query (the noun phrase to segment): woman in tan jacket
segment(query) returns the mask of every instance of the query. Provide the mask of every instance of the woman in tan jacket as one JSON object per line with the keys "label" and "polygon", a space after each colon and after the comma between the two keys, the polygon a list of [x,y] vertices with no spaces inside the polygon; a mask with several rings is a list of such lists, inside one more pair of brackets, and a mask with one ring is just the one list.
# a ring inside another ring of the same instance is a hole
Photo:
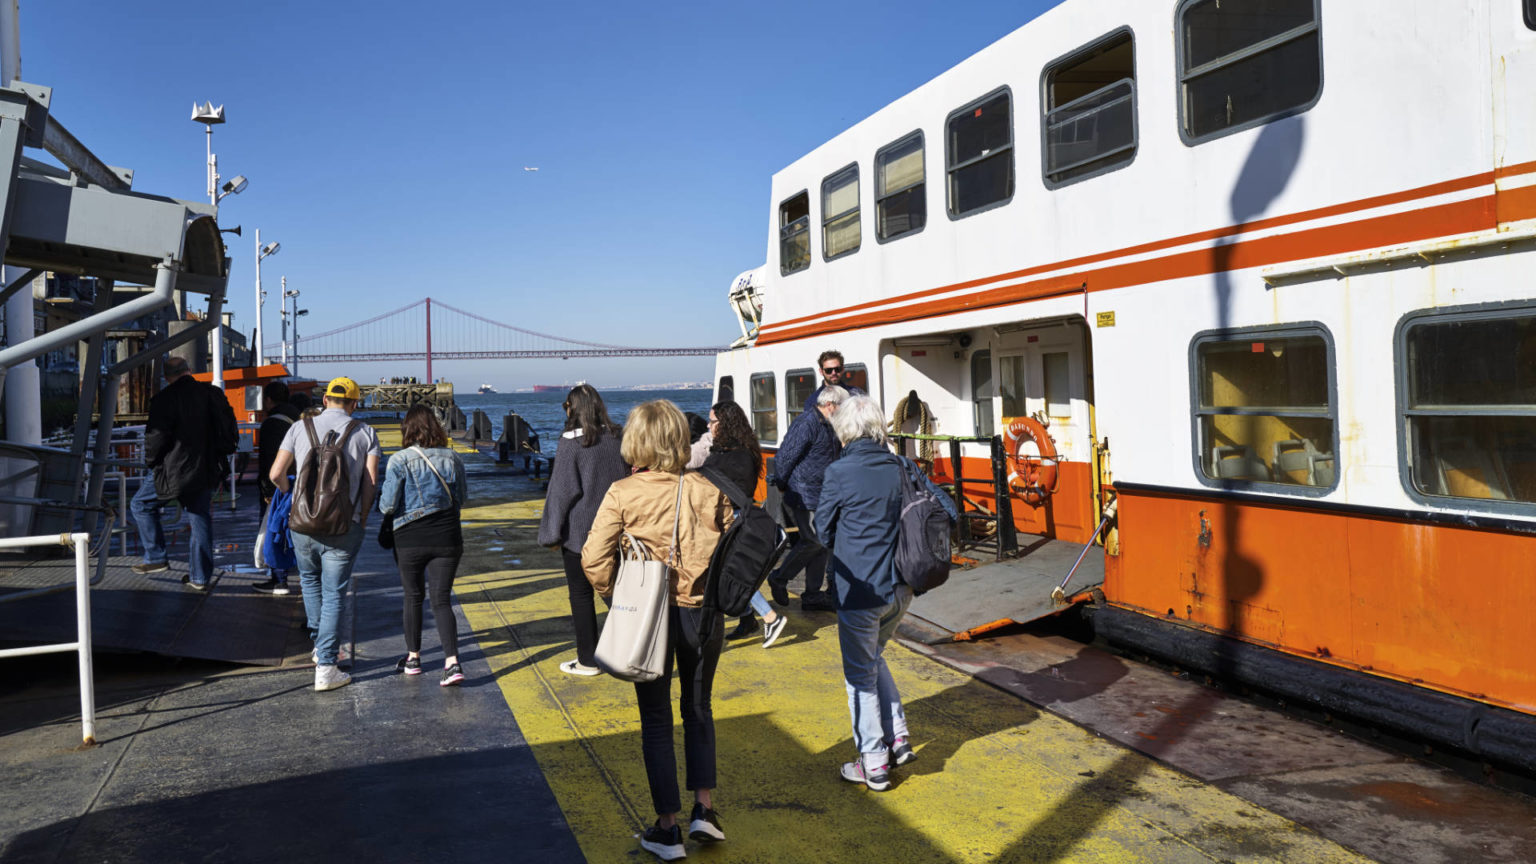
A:
{"label": "woman in tan jacket", "polygon": [[670,696],[673,661],[681,684],[680,706],[684,731],[687,788],[695,794],[688,835],[702,843],[725,840],[711,797],[716,784],[716,757],[711,692],[723,640],[723,624],[717,612],[707,642],[699,643],[704,575],[718,541],[732,519],[731,501],[701,474],[683,473],[690,454],[688,425],[681,411],[670,401],[658,400],[638,405],[627,417],[620,453],[634,473],[610,486],[594,519],[582,551],[582,566],[594,589],[608,599],[611,595],[621,539],[626,532],[643,542],[659,561],[670,558],[679,482],[682,486],[681,509],[677,524],[677,555],[672,560],[672,604],[669,610],[669,656],[666,672],[654,681],[635,684],[641,722],[642,752],[658,821],[641,838],[641,846],[666,861],[686,857],[682,833],[676,817],[682,806],[677,781]]}

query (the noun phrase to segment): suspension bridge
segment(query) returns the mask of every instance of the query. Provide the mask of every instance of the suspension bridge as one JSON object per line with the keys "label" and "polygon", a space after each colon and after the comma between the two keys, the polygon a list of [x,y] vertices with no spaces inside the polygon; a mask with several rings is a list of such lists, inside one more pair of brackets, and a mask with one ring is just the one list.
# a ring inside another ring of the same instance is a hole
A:
{"label": "suspension bridge", "polygon": [[[296,362],[360,362],[424,360],[430,382],[433,360],[494,359],[713,356],[725,346],[679,347],[638,347],[592,342],[547,334],[502,322],[427,297],[399,308],[367,319],[289,342],[289,353]],[[269,357],[281,352],[281,344],[262,346]]]}

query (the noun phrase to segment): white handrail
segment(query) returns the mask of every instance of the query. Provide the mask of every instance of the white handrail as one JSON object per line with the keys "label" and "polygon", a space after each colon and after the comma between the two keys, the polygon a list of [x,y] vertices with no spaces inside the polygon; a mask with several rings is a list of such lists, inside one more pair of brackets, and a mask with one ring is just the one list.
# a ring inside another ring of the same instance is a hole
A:
{"label": "white handrail", "polygon": [[35,536],[0,539],[0,549],[56,545],[73,547],[75,560],[77,607],[77,640],[73,642],[0,650],[0,658],[74,651],[78,653],[81,694],[82,728],[83,746],[95,746],[95,711],[91,640],[89,589],[89,534],[80,533]]}

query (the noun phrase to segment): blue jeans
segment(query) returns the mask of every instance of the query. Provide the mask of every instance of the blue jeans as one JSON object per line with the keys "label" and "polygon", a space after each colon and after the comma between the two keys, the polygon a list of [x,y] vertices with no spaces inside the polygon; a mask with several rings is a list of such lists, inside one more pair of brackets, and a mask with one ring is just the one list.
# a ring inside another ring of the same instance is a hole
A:
{"label": "blue jeans", "polygon": [[770,605],[760,592],[752,593],[750,601],[750,607],[758,616],[766,619],[771,611]]}
{"label": "blue jeans", "polygon": [[333,665],[337,662],[339,642],[339,622],[357,553],[363,540],[364,530],[360,524],[354,522],[346,534],[327,537],[314,536],[292,532],[308,626],[320,665]]}
{"label": "blue jeans", "polygon": [[883,607],[838,610],[838,631],[846,689],[848,694],[854,740],[866,767],[873,768],[888,764],[888,746],[897,738],[906,736],[908,731],[900,696],[881,653],[912,601],[912,591],[907,585],[897,585],[895,601]]}
{"label": "blue jeans", "polygon": [[[199,492],[185,492],[177,499],[185,512],[190,528],[189,568],[191,581],[198,586],[207,585],[213,570],[211,518],[210,513],[212,491],[210,487]],[[162,502],[157,496],[152,476],[145,474],[129,506],[144,548],[144,564],[167,563],[168,557],[161,519]]]}

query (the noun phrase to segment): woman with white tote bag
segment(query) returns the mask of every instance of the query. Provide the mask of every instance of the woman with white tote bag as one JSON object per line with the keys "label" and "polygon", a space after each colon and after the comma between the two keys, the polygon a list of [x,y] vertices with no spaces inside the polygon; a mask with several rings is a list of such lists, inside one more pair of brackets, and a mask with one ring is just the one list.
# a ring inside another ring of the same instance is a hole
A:
{"label": "woman with white tote bag", "polygon": [[[671,401],[657,400],[639,405],[626,417],[621,456],[635,472],[610,486],[596,515],[582,551],[582,565],[595,590],[606,598],[613,597],[620,553],[626,536],[638,542],[652,560],[667,563],[670,595],[661,675],[634,684],[640,711],[642,751],[658,821],[642,835],[641,846],[666,861],[685,857],[683,833],[676,816],[681,809],[673,741],[671,681],[674,662],[681,685],[680,706],[684,731],[687,788],[696,794],[687,832],[699,842],[721,842],[725,837],[713,805],[716,753],[710,692],[722,645],[723,621],[714,621],[707,642],[699,643],[704,576],[717,543],[733,517],[731,501],[703,476],[683,471],[689,457],[689,428],[682,413]],[[650,569],[630,565],[625,568],[626,579]],[[597,662],[624,652],[608,653],[600,640]],[[627,631],[638,634],[644,627],[643,620]],[[604,629],[613,625],[614,608]]]}

